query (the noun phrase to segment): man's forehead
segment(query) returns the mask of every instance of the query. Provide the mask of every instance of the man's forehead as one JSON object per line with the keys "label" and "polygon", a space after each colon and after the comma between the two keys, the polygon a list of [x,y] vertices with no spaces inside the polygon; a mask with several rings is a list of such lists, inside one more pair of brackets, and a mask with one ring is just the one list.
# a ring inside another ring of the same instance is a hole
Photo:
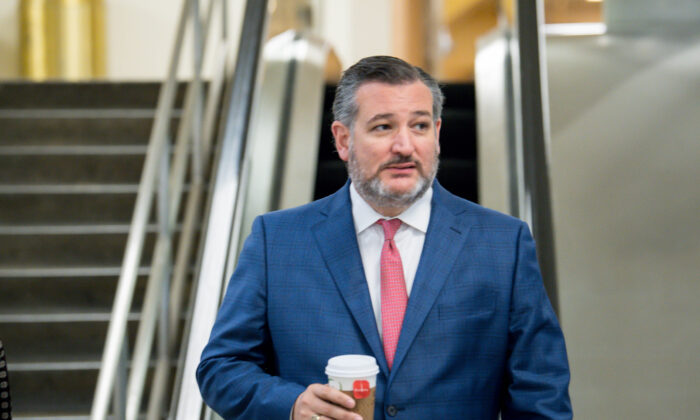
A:
{"label": "man's forehead", "polygon": [[388,116],[398,111],[407,112],[412,114],[432,116],[432,112],[433,98],[429,88],[420,80],[415,81],[395,84],[377,81],[369,81],[364,83],[357,89],[356,102],[358,109],[358,113],[372,115],[365,115],[365,117],[374,119],[374,115],[380,115]]}
{"label": "man's forehead", "polygon": [[379,80],[368,80],[361,83],[358,88],[358,93],[361,91],[365,91],[377,89],[402,90],[409,88],[416,88],[421,87],[429,92],[430,90],[426,84],[422,80],[416,79],[418,80],[411,80],[393,83]]}

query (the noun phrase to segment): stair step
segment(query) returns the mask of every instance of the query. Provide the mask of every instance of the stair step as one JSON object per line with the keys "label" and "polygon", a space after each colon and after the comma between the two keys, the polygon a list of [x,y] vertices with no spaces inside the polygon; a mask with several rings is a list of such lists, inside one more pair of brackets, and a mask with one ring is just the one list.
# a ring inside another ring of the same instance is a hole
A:
{"label": "stair step", "polygon": [[[68,225],[54,224],[52,225],[0,225],[0,238],[4,235],[73,235],[110,234],[128,234],[131,228],[131,224],[90,224]],[[146,233],[157,233],[159,228],[158,224],[148,224],[146,227]],[[176,233],[181,230],[181,225],[177,224],[174,228]]]}
{"label": "stair step", "polygon": [[[45,320],[41,322],[30,323],[26,322],[0,322],[8,366],[16,363],[97,361],[101,359],[108,326],[109,313],[105,312],[102,320],[67,321]],[[128,323],[129,345],[133,345],[138,325],[136,321],[136,312],[132,312]],[[133,349],[129,347],[130,355]],[[20,318],[16,321],[25,321]]]}
{"label": "stair step", "polygon": [[20,184],[25,185],[62,183],[69,184],[92,183],[116,183],[120,184],[131,183],[138,183],[141,177],[145,158],[145,155],[111,155],[69,155],[65,156],[55,155],[9,155],[2,156],[3,163],[0,167],[0,178],[4,184]]}
{"label": "stair step", "polygon": [[[44,82],[40,83],[17,81],[18,82],[0,82],[0,108],[9,109],[58,108],[155,108],[162,83],[154,82]],[[179,83],[176,95],[176,109],[182,102],[186,85],[185,83]]]}
{"label": "stair step", "polygon": [[[8,225],[37,224],[103,223],[129,223],[133,215],[138,185],[119,185],[119,192],[114,192],[115,186],[96,185],[68,186],[63,185],[18,187],[19,186],[0,186],[0,190],[5,189],[4,193],[0,193],[0,223]],[[149,220],[154,221],[155,207]]]}
{"label": "stair step", "polygon": [[[89,413],[102,355],[107,323],[86,322],[78,328],[68,323],[20,324],[6,324],[2,326],[5,338],[9,372],[12,385],[13,418],[51,416],[49,417],[85,415]],[[128,327],[129,354],[132,354],[137,322],[129,322]],[[154,365],[151,361],[146,381],[146,391]],[[172,362],[178,359],[176,354]]]}
{"label": "stair step", "polygon": [[[8,118],[0,116],[0,126],[4,127],[0,135],[0,145],[8,146],[15,145],[122,145],[147,144],[149,139],[153,121],[153,117],[141,117],[119,118],[110,117],[100,118],[87,118],[83,117],[67,118]],[[178,120],[174,117],[170,127],[170,133],[176,132]]]}
{"label": "stair step", "polygon": [[122,194],[137,193],[139,186],[138,184],[122,184],[87,183],[83,184],[39,184],[35,185],[11,184],[0,184],[0,195],[5,194]]}
{"label": "stair step", "polygon": [[[89,419],[90,412],[99,369],[76,369],[68,370],[21,371],[12,376],[12,393],[13,419],[34,420],[77,420]],[[144,419],[153,372],[153,368],[149,368],[146,374],[144,389],[144,396],[141,407],[141,414],[137,419]],[[175,371],[171,368],[170,377],[170,384],[166,389],[172,387]],[[106,419],[114,419],[111,414]]]}
{"label": "stair step", "polygon": [[36,145],[22,145],[0,146],[0,156],[9,155],[106,155],[145,155],[147,151],[147,145],[130,145],[50,145],[46,146]]}
{"label": "stair step", "polygon": [[[103,189],[100,193],[68,193],[54,194],[30,193],[0,194],[0,223],[7,225],[48,224],[95,223],[129,223],[134,213],[134,205],[136,201],[136,191],[113,193],[107,193]],[[148,220],[155,221],[155,205]]]}
{"label": "stair step", "polygon": [[[10,147],[0,147],[0,158],[3,163],[0,167],[0,180],[5,185],[11,185],[15,184],[24,185],[80,184],[89,183],[120,184],[140,182],[145,159],[145,153],[132,153],[136,147],[131,145],[130,150],[115,150],[119,147],[112,147],[109,153],[101,154],[95,153],[96,146],[79,146],[91,148],[83,153],[62,154],[54,153],[49,154],[9,153],[2,153]],[[185,171],[184,182],[189,182],[190,171]],[[41,146],[27,146],[23,148],[41,149]],[[74,147],[75,151],[81,152],[78,147]],[[57,146],[52,146],[54,152]],[[145,145],[140,147],[145,150]]]}
{"label": "stair step", "polygon": [[26,371],[10,372],[12,395],[13,417],[24,415],[42,415],[49,416],[62,415],[89,414],[97,378],[98,370],[42,371],[38,372]]}
{"label": "stair step", "polygon": [[[117,265],[107,266],[101,265],[99,266],[65,267],[61,266],[51,266],[38,268],[36,267],[0,267],[0,279],[9,278],[20,278],[55,277],[59,278],[70,277],[100,277],[119,276],[121,271],[121,265]],[[141,266],[137,271],[137,275],[147,275],[150,271],[150,266]]]}
{"label": "stair step", "polygon": [[[41,313],[34,312],[28,313],[10,313],[6,314],[0,313],[0,324],[23,324],[46,323],[73,323],[108,322],[111,316],[111,312],[74,312],[62,313],[51,312]],[[137,321],[140,317],[139,312],[131,312],[127,317],[129,321]]]}
{"label": "stair step", "polygon": [[[16,314],[31,313],[36,311],[57,312],[65,312],[69,310],[78,313],[86,313],[107,312],[111,310],[113,303],[118,280],[118,276],[108,276],[100,277],[86,276],[84,277],[12,277],[0,279],[3,291],[0,295],[0,314]],[[147,276],[142,275],[137,278],[132,307],[132,311],[137,311],[142,305],[147,280]]]}
{"label": "stair step", "polygon": [[100,368],[101,362],[100,360],[95,360],[91,361],[59,362],[45,362],[23,363],[16,363],[8,364],[8,369],[13,372],[51,371],[91,370],[96,370]]}
{"label": "stair step", "polygon": [[[86,183],[82,184],[30,184],[26,185],[20,184],[0,184],[0,197],[5,194],[96,194],[129,194],[138,192],[139,184],[125,184]],[[188,184],[183,184],[183,192],[188,192],[190,187]]]}
{"label": "stair step", "polygon": [[[128,234],[122,233],[97,233],[94,234],[16,235],[0,235],[0,247],[3,251],[0,255],[0,266],[7,268],[54,267],[97,266],[102,265],[113,266],[122,264]],[[146,234],[143,249],[142,263],[146,265],[150,261],[157,234]]]}
{"label": "stair step", "polygon": [[[101,359],[93,359],[95,360],[71,361],[59,361],[37,362],[29,362],[8,364],[8,370],[15,372],[66,371],[95,370],[99,370],[101,365]],[[154,368],[156,365],[156,360],[152,357],[148,364],[149,368]],[[127,368],[131,368],[131,360],[127,364]],[[172,359],[171,364],[174,365],[177,361]]]}
{"label": "stair step", "polygon": [[[82,108],[50,109],[33,108],[29,109],[0,109],[0,118],[11,119],[89,119],[111,119],[154,118],[156,114],[155,108],[143,108],[123,109],[115,108],[104,109]],[[171,111],[171,117],[181,117],[181,110],[175,110]]]}
{"label": "stair step", "polygon": [[[21,371],[11,373],[13,418],[48,418],[52,419],[81,418],[87,418],[90,412],[99,369],[67,370]],[[149,369],[146,376],[145,389],[147,394],[150,385],[153,369]],[[141,410],[145,411],[147,402],[144,397]]]}
{"label": "stair step", "polygon": [[[50,364],[66,363],[97,362],[101,360],[108,327],[108,316],[101,320],[93,320],[73,321],[69,320],[37,322],[33,323],[23,322],[0,322],[0,327],[3,334],[3,346],[5,347],[7,364],[11,369],[15,364],[26,367],[31,364],[52,363]],[[133,354],[133,346],[138,328],[138,312],[132,312],[129,317],[127,326],[128,336],[129,354]],[[177,340],[181,339],[183,320],[181,320],[180,331]]]}
{"label": "stair step", "polygon": [[[14,277],[0,278],[0,282],[3,291],[0,295],[0,315],[47,313],[59,313],[72,312],[78,314],[105,313],[111,311],[118,282],[118,275],[101,277]],[[148,275],[141,275],[137,277],[131,310],[136,313],[142,307]],[[186,290],[191,284],[191,277],[192,271],[190,270],[185,286]]]}

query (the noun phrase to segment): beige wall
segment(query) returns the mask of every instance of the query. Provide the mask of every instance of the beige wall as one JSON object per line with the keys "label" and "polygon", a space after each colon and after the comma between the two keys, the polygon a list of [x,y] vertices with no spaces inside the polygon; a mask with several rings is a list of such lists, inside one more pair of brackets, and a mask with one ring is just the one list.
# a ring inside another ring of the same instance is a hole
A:
{"label": "beige wall", "polygon": [[[171,52],[175,28],[182,4],[182,0],[104,0],[106,20],[106,44],[107,80],[145,80],[160,79],[165,75]],[[315,2],[319,10],[318,15],[321,19],[317,25],[318,32],[332,43],[344,67],[367,55],[391,53],[391,35],[392,31],[391,0],[326,0]],[[18,59],[18,21],[17,12],[19,0],[0,0],[0,79],[17,78],[20,74]],[[233,28],[239,28],[243,1],[232,1],[230,9]],[[186,45],[185,54],[190,57],[190,49]],[[190,69],[181,69],[186,76]]]}
{"label": "beige wall", "polygon": [[14,78],[19,76],[19,57],[18,46],[19,42],[18,37],[18,26],[17,11],[19,0],[0,0],[0,79]]}
{"label": "beige wall", "polygon": [[[700,7],[696,0],[688,0],[684,19],[694,15],[695,22],[684,23],[651,9],[645,21],[625,22],[623,34],[614,23],[605,35],[569,36],[548,36],[546,46],[551,137],[551,185],[557,261],[560,317],[566,338],[572,376],[570,388],[575,417],[579,419],[613,420],[700,419],[700,307],[700,212],[700,140],[700,31]],[[503,43],[497,44],[494,37],[483,41],[477,65],[480,188],[482,202],[506,211],[508,181],[502,66]],[[637,11],[637,0],[619,0],[611,4],[628,6]]]}
{"label": "beige wall", "polygon": [[[172,52],[175,33],[183,2],[182,0],[105,0],[107,80],[157,80],[165,77]],[[183,59],[179,74],[184,77],[190,77],[192,70],[185,64],[190,63],[193,52],[190,42],[191,32],[188,32],[185,44],[183,46]],[[229,2],[229,19],[231,27],[239,29],[243,10],[243,2]],[[208,74],[212,56],[208,55],[205,61],[205,75]],[[232,43],[234,47],[238,45],[238,31],[234,29]],[[209,2],[201,0],[202,16]],[[213,30],[218,34],[218,19]]]}
{"label": "beige wall", "polygon": [[700,36],[677,36],[666,33],[647,33],[637,36],[550,37],[547,43],[552,139],[552,186],[558,263],[561,316],[572,369],[571,395],[576,418],[608,420],[627,419],[651,420],[700,418],[700,306],[697,301],[700,294],[700,164],[700,101]]}
{"label": "beige wall", "polygon": [[[107,78],[117,80],[140,79],[158,79],[164,76],[169,58],[176,23],[181,5],[180,0],[104,0],[107,73]],[[0,5],[0,78],[20,78],[19,55],[19,42],[18,37],[19,25],[18,8],[20,0],[1,0]]]}
{"label": "beige wall", "polygon": [[105,0],[107,78],[119,80],[130,79],[158,79],[165,76],[171,52],[174,35],[182,1],[164,0]]}
{"label": "beige wall", "polygon": [[366,56],[392,53],[391,40],[393,24],[392,17],[392,0],[323,0],[316,3],[320,6],[319,14],[321,18],[318,28],[319,34],[331,43],[341,61],[343,69]]}

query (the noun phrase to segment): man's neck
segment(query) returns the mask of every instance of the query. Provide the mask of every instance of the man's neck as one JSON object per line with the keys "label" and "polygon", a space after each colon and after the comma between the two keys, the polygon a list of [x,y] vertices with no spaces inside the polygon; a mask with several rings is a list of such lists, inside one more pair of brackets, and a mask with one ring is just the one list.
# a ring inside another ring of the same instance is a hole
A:
{"label": "man's neck", "polygon": [[410,206],[396,207],[379,207],[372,203],[368,201],[363,197],[368,204],[376,211],[383,216],[389,218],[393,218],[404,212]]}
{"label": "man's neck", "polygon": [[351,183],[350,188],[350,196],[353,218],[356,230],[358,234],[366,229],[370,226],[376,223],[378,218],[400,218],[402,222],[425,233],[428,227],[431,211],[433,191],[430,187],[418,200],[395,216],[391,215],[384,215],[380,213],[361,197],[355,187]]}

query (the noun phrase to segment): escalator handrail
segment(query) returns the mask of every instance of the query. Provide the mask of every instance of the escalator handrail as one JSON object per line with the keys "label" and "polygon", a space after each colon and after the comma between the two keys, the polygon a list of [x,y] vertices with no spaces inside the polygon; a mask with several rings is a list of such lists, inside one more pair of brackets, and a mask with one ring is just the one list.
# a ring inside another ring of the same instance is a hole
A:
{"label": "escalator handrail", "polygon": [[267,14],[267,0],[247,0],[243,20],[237,57],[232,79],[226,83],[224,106],[220,120],[219,149],[205,227],[201,258],[194,286],[194,296],[189,327],[183,338],[183,362],[180,370],[177,387],[173,393],[173,403],[170,418],[191,420],[200,418],[203,404],[195,377],[195,371],[202,350],[207,340],[217,312],[225,279],[226,262],[231,242],[236,201],[241,185],[241,171],[254,94],[258,80],[258,72]]}

